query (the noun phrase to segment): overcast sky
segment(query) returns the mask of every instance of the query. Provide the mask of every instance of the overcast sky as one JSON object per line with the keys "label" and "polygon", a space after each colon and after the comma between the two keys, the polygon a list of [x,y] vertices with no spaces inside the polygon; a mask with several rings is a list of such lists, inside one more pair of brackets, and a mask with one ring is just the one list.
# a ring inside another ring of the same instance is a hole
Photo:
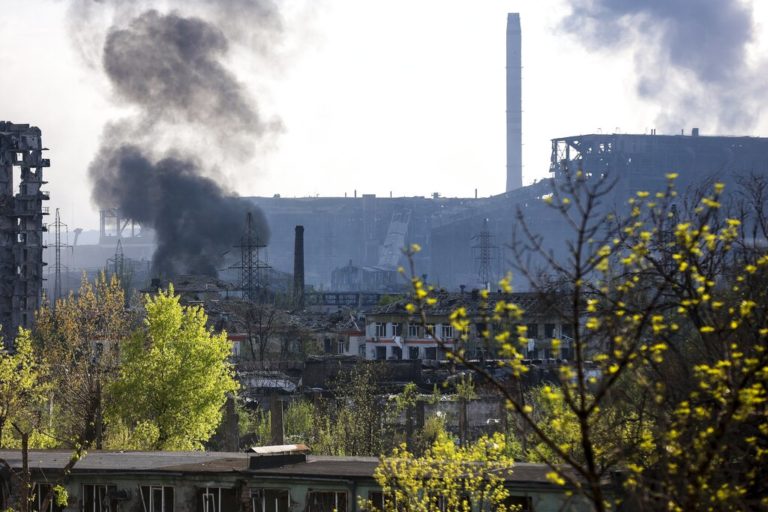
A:
{"label": "overcast sky", "polygon": [[[705,135],[717,130],[731,134],[768,135],[766,116],[757,116],[749,122],[726,125],[711,117],[705,99],[692,111],[670,117],[658,96],[639,97],[637,69],[647,54],[643,46],[657,44],[656,34],[639,32],[620,44],[601,46],[564,29],[563,21],[577,0],[478,1],[434,0],[288,0],[281,5],[285,31],[267,59],[242,43],[234,47],[226,63],[260,106],[263,116],[283,122],[283,131],[261,147],[253,159],[219,169],[227,186],[242,195],[289,196],[363,194],[472,196],[476,187],[481,197],[502,192],[505,184],[505,28],[507,12],[521,12],[523,51],[523,171],[525,184],[547,176],[551,137],[597,132],[645,133],[653,127],[677,133],[698,126]],[[61,208],[63,219],[72,227],[97,228],[99,219],[91,203],[87,169],[95,154],[104,124],[129,114],[116,100],[99,66],[91,67],[73,42],[66,0],[0,0],[3,15],[0,19],[0,119],[40,126],[53,165],[47,174],[51,208]],[[755,35],[748,47],[748,65],[759,68],[766,56],[768,2],[756,1],[752,6]],[[682,79],[657,68],[656,85]],[[219,149],[213,139],[202,151],[215,158]],[[168,8],[164,2],[155,3],[160,10]]]}

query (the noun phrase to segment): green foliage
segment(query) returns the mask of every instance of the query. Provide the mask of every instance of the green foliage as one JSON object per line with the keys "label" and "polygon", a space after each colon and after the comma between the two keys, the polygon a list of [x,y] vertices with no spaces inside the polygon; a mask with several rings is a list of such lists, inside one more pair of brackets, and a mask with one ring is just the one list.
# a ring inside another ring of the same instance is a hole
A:
{"label": "green foliage", "polygon": [[53,485],[54,500],[55,504],[60,507],[66,507],[68,504],[68,497],[69,499],[68,493],[65,487],[59,484],[54,486]]}
{"label": "green foliage", "polygon": [[[482,438],[468,446],[458,447],[445,433],[441,433],[422,456],[414,456],[404,445],[394,450],[391,456],[383,457],[375,472],[375,477],[385,496],[384,510],[406,510],[418,512],[436,512],[446,510],[468,512],[472,510],[491,510],[503,512],[511,509],[504,503],[510,494],[504,486],[504,477],[514,464],[506,449],[506,441],[503,434]],[[373,510],[373,503],[363,501],[362,506],[367,510]]]}
{"label": "green foliage", "polygon": [[[675,187],[676,174],[669,174],[666,188],[657,192],[640,191],[628,201],[626,213],[610,213],[598,206],[614,201],[610,176],[563,172],[544,201],[573,229],[565,258],[556,260],[539,235],[526,227],[524,215],[519,215],[521,239],[511,246],[514,262],[551,315],[556,315],[569,334],[549,339],[553,353],[568,349],[568,361],[557,365],[559,385],[539,388],[527,397],[466,357],[466,350],[479,341],[500,357],[509,375],[519,382],[530,369],[524,362],[528,340],[523,309],[510,298],[511,278],[500,281],[501,295],[481,291],[478,315],[458,307],[449,319],[462,341],[456,349],[444,344],[449,357],[469,366],[505,399],[519,438],[509,444],[524,457],[551,464],[550,481],[570,486],[589,500],[595,510],[605,511],[614,505],[602,486],[606,474],[616,471],[623,473],[626,493],[648,510],[742,510],[768,507],[764,486],[768,456],[768,261],[764,243],[768,227],[768,180],[760,177],[748,180],[730,205],[723,194],[724,185],[716,182],[711,190],[680,198]],[[430,310],[437,302],[433,288],[420,279],[412,264],[418,245],[408,249],[413,298],[406,309],[426,326]],[[528,264],[533,254],[551,273],[542,280]],[[475,339],[469,339],[473,322],[489,326]],[[581,476],[576,481],[563,468]]]}
{"label": "green foliage", "polygon": [[398,302],[406,298],[405,296],[401,295],[382,295],[378,302],[378,306],[383,306],[394,303]]}
{"label": "green foliage", "polygon": [[57,301],[54,308],[45,306],[36,314],[35,340],[41,352],[45,353],[52,367],[53,389],[53,405],[56,411],[55,423],[55,436],[71,445],[89,446],[94,443],[98,449],[102,446],[104,431],[103,404],[108,400],[103,391],[117,376],[118,356],[120,345],[131,333],[132,315],[125,307],[125,297],[123,288],[115,276],[108,280],[103,273],[93,283],[89,282],[84,274],[78,294]]}
{"label": "green foliage", "polygon": [[109,386],[112,398],[108,410],[109,417],[116,421],[122,421],[131,431],[128,440],[146,442],[145,448],[171,450],[200,449],[203,442],[208,440],[221,420],[221,410],[228,394],[238,390],[231,366],[227,361],[230,349],[225,333],[214,335],[206,327],[207,317],[200,307],[182,307],[171,286],[168,291],[146,299],[146,312],[145,329],[137,332],[123,345],[119,378]]}
{"label": "green foliage", "polygon": [[[306,400],[301,399],[297,399],[289,402],[284,411],[283,423],[284,427],[284,435],[286,443],[295,444],[302,443],[311,445],[315,428],[315,424],[318,419],[315,409],[312,403]],[[256,411],[252,424],[254,431],[262,445],[270,444],[271,434],[271,413],[268,411]]]}
{"label": "green foliage", "polygon": [[[591,436],[596,444],[595,457],[602,464],[608,464],[610,458],[623,451],[626,446],[637,448],[627,453],[624,463],[645,463],[652,455],[653,437],[654,433],[653,424],[646,418],[639,417],[637,410],[622,403],[606,403],[595,415],[591,424]],[[543,385],[534,388],[527,393],[526,401],[532,408],[531,416],[547,437],[556,445],[558,449],[580,464],[586,464],[581,438],[578,418],[573,410],[568,406],[561,388],[551,385]],[[540,436],[526,428],[516,415],[512,415],[511,422],[517,424],[517,435],[510,438],[512,454],[518,459],[533,462],[553,462],[560,464],[566,462]]]}
{"label": "green foliage", "polygon": [[413,383],[407,383],[401,393],[395,396],[395,412],[399,414],[404,411],[415,406],[418,399],[418,387]]}
{"label": "green foliage", "polygon": [[[315,434],[316,447],[322,452],[336,455],[365,456],[374,456],[382,453],[386,440],[386,434],[384,422],[387,412],[378,396],[378,379],[382,368],[375,364],[357,364],[350,371],[340,373],[333,385],[335,400],[324,402],[319,413],[327,419],[323,422],[318,422],[321,428]],[[333,426],[331,430],[331,419]]]}
{"label": "green foliage", "polygon": [[50,386],[47,381],[48,373],[46,366],[39,359],[33,349],[30,330],[20,329],[15,341],[13,355],[4,349],[0,350],[0,448],[10,443],[17,446],[18,442],[13,440],[13,433],[10,428],[19,433],[33,434],[39,425],[42,410],[49,397]]}
{"label": "green foliage", "polygon": [[465,373],[460,376],[460,377],[456,384],[456,392],[459,398],[466,401],[471,400],[477,398],[477,394],[475,391],[475,386],[471,374]]}

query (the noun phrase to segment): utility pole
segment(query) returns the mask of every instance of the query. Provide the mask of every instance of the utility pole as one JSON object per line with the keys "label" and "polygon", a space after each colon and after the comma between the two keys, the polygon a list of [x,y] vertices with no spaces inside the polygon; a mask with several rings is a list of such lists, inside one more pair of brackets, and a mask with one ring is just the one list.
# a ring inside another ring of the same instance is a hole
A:
{"label": "utility pole", "polygon": [[67,225],[61,222],[59,208],[56,208],[55,213],[55,220],[53,224],[54,230],[54,245],[55,253],[54,276],[54,283],[53,302],[52,306],[55,312],[56,303],[62,297],[62,280],[61,273],[62,269],[61,260],[61,249],[67,244],[62,244],[61,237],[62,228],[66,229]]}
{"label": "utility pole", "polygon": [[121,283],[123,282],[124,274],[124,254],[122,246],[121,240],[122,239],[118,238],[116,249],[114,257],[107,260],[107,274],[110,270],[110,266],[113,275],[117,276]]}

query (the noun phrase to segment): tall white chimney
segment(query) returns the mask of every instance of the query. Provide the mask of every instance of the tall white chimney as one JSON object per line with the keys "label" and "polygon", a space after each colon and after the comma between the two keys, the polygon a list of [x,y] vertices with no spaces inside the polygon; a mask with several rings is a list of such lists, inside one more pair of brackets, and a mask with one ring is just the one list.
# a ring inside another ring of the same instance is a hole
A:
{"label": "tall white chimney", "polygon": [[521,30],[519,13],[509,13],[507,18],[506,39],[506,108],[507,130],[507,169],[506,192],[522,187],[522,129],[521,122],[522,118],[521,97]]}

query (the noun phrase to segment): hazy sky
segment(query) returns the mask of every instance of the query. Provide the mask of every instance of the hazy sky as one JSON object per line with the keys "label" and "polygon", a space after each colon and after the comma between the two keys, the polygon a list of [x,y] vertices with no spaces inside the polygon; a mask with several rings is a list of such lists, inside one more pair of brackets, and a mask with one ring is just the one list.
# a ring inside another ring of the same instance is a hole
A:
{"label": "hazy sky", "polygon": [[[523,51],[523,160],[524,184],[547,176],[552,137],[595,132],[645,133],[654,127],[676,132],[698,126],[704,135],[719,130],[746,135],[768,135],[766,115],[729,130],[709,115],[705,93],[683,118],[668,115],[658,96],[638,96],[638,66],[647,65],[645,46],[658,43],[657,34],[640,30],[621,44],[601,46],[565,30],[562,24],[572,5],[584,0],[465,0],[288,0],[281,3],[285,31],[268,58],[243,45],[235,45],[226,66],[244,83],[266,117],[280,120],[285,128],[247,162],[233,163],[222,157],[220,172],[227,186],[242,195],[289,196],[363,194],[472,196],[476,187],[482,197],[503,191],[505,180],[505,13],[521,12]],[[93,158],[105,123],[129,114],[115,100],[101,69],[89,66],[73,42],[66,0],[0,0],[3,15],[0,19],[0,119],[39,125],[52,162],[48,177],[52,209],[58,207],[70,227],[96,228],[99,220],[91,204],[87,168]],[[768,2],[756,1],[752,4],[756,43],[749,43],[747,64],[759,69],[766,57]],[[683,78],[657,65],[654,84],[676,84]],[[218,147],[212,137],[209,146],[200,149],[215,161]],[[144,2],[165,10],[165,2]]]}

